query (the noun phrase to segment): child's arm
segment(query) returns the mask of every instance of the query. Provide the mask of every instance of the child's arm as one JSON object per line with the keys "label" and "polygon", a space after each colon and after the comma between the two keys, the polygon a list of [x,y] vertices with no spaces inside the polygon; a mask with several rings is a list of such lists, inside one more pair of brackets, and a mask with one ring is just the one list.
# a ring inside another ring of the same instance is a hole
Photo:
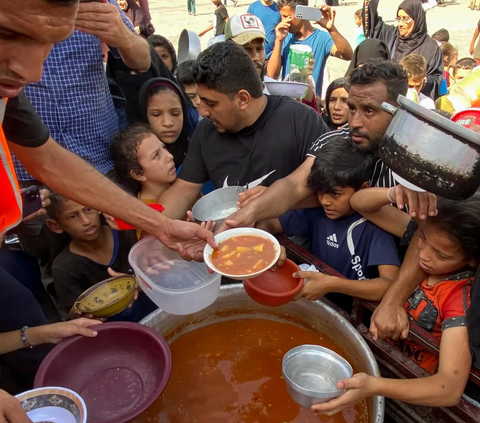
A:
{"label": "child's arm", "polygon": [[296,298],[303,297],[310,300],[316,300],[329,293],[340,293],[372,301],[380,301],[387,290],[398,273],[399,267],[391,265],[378,266],[380,277],[372,279],[360,280],[354,280],[346,279],[317,272],[306,272],[302,271],[294,273],[294,277],[305,279],[306,283]]}
{"label": "child's arm", "polygon": [[361,373],[350,379],[339,381],[338,389],[348,389],[345,394],[329,402],[312,406],[312,409],[330,415],[334,414],[343,409],[352,406],[364,398],[374,395],[378,395],[413,404],[434,407],[444,407],[455,406],[460,400],[467,382],[472,362],[472,358],[469,349],[467,327],[452,327],[443,331],[442,335],[439,360],[439,370],[435,375],[423,378],[411,379],[394,379],[378,378]]}
{"label": "child's arm", "polygon": [[201,37],[206,33],[212,30],[213,28],[213,21],[209,26],[200,32],[198,34],[199,37]]}
{"label": "child's arm", "polygon": [[269,219],[257,222],[255,226],[256,228],[261,229],[272,234],[280,233],[283,232],[282,225],[281,227],[280,220],[277,218],[272,218],[274,219]]}
{"label": "child's arm", "polygon": [[[350,200],[351,207],[370,221],[382,229],[398,237],[402,237],[410,221],[411,217],[406,213],[391,205],[389,197],[389,188],[368,188],[357,191]],[[395,199],[395,187],[390,192],[390,197]]]}

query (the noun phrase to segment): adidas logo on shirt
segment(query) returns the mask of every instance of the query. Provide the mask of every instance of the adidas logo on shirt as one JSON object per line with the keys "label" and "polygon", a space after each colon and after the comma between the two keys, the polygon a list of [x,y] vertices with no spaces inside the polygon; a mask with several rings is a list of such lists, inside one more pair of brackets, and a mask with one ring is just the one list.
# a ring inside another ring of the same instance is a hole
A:
{"label": "adidas logo on shirt", "polygon": [[326,241],[327,245],[338,249],[339,248],[339,244],[338,243],[336,234],[335,233],[327,237]]}

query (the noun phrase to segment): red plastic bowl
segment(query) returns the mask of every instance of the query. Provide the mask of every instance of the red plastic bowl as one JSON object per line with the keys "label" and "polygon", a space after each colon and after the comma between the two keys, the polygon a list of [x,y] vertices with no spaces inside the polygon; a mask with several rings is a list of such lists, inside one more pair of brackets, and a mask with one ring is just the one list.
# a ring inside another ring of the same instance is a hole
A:
{"label": "red plastic bowl", "polygon": [[285,264],[274,271],[268,270],[254,278],[243,281],[244,289],[251,298],[258,303],[268,306],[279,306],[290,302],[303,287],[303,279],[297,279],[292,276],[293,273],[300,270],[298,266],[290,260],[287,260]]}
{"label": "red plastic bowl", "polygon": [[34,383],[35,388],[47,386],[58,386],[70,389],[78,393],[86,403],[88,415],[88,423],[125,423],[133,419],[144,411],[158,398],[165,388],[169,379],[172,365],[170,349],[166,341],[155,330],[136,323],[122,322],[102,324],[93,328],[99,332],[95,339],[77,336],[64,340],[50,352],[42,363],[36,375]]}

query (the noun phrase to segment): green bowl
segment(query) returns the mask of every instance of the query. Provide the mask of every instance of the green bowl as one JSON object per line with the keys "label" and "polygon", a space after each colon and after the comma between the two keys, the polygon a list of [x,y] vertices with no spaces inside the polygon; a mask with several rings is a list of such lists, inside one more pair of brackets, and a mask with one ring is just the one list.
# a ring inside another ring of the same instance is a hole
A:
{"label": "green bowl", "polygon": [[90,314],[94,317],[105,318],[115,315],[123,311],[130,303],[134,296],[137,284],[134,276],[121,276],[104,280],[96,284],[81,294],[77,299],[74,305],[74,309],[84,314]]}

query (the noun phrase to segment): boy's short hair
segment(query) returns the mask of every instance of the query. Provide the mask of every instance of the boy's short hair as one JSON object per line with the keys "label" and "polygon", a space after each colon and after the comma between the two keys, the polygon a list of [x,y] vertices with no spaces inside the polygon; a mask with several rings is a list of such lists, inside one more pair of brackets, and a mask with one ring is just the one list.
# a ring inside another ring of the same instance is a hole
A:
{"label": "boy's short hair", "polygon": [[188,60],[179,64],[176,70],[176,76],[177,80],[183,87],[196,84],[196,82],[193,76],[193,72],[192,67],[195,61],[193,60]]}
{"label": "boy's short hair", "polygon": [[308,0],[278,0],[277,3],[277,9],[280,10],[285,7],[288,6],[294,11],[297,5],[308,6]]}
{"label": "boy's short hair", "polygon": [[355,11],[354,15],[361,19],[362,18],[362,14],[363,10],[361,9],[359,9]]}
{"label": "boy's short hair", "polygon": [[458,69],[472,70],[477,66],[476,61],[472,58],[467,57],[461,59],[457,61],[453,68],[453,76],[455,76],[457,72]]}
{"label": "boy's short hair", "polygon": [[407,73],[409,78],[416,78],[425,77],[427,73],[427,63],[426,59],[422,56],[418,54],[409,54],[401,59],[400,64]]}
{"label": "boy's short hair", "polygon": [[307,186],[311,189],[323,193],[328,193],[333,191],[335,187],[351,187],[356,191],[360,189],[364,183],[370,181],[373,170],[373,156],[369,153],[363,152],[352,143],[349,136],[335,135],[329,139],[328,143],[321,148],[317,157],[316,157],[307,180]]}
{"label": "boy's short hair", "polygon": [[49,218],[56,220],[57,220],[59,216],[61,213],[63,206],[67,200],[66,198],[54,192],[50,189],[50,193],[49,200],[50,198],[50,203],[46,208],[47,213]]}
{"label": "boy's short hair", "polygon": [[449,32],[447,29],[443,28],[434,33],[431,37],[440,42],[449,42],[450,37]]}
{"label": "boy's short hair", "polygon": [[440,47],[441,50],[443,55],[443,60],[444,66],[450,66],[451,63],[455,55],[456,51],[455,47],[451,44],[447,42],[443,42]]}
{"label": "boy's short hair", "polygon": [[457,242],[468,260],[472,260],[476,261],[480,260],[480,193],[477,193],[467,200],[459,201],[450,200],[443,198],[439,198],[437,206],[438,213],[436,216],[427,218],[434,226],[448,234],[452,241]]}

